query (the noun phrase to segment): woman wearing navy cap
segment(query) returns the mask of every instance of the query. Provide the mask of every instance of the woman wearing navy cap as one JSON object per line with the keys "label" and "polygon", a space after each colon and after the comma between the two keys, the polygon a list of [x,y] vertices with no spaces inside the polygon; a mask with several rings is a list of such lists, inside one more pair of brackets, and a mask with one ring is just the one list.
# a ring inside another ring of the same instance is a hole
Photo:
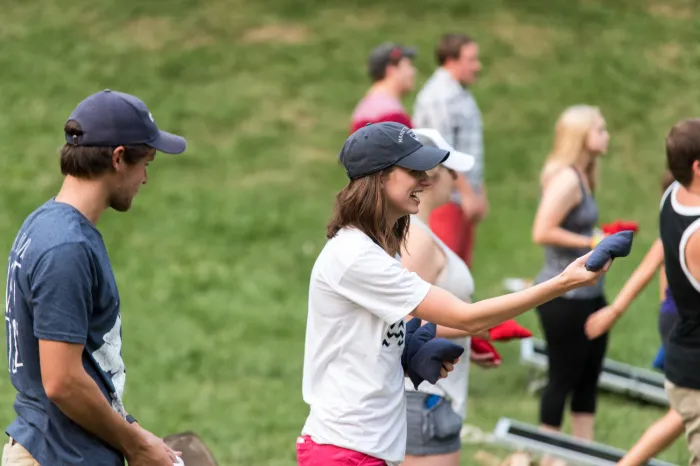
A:
{"label": "woman wearing navy cap", "polygon": [[[299,466],[360,464],[364,466],[397,465],[404,459],[407,437],[406,403],[404,391],[404,376],[419,369],[416,357],[402,364],[406,336],[404,320],[408,315],[436,324],[475,334],[523,313],[572,289],[594,283],[605,273],[610,264],[598,272],[590,272],[584,266],[587,256],[579,258],[556,277],[520,292],[469,304],[402,267],[397,257],[408,230],[411,215],[418,212],[420,192],[430,184],[426,171],[435,168],[449,157],[449,151],[421,145],[414,133],[404,125],[390,122],[364,126],[347,138],[339,157],[351,181],[337,195],[332,218],[327,229],[327,241],[311,271],[303,376],[303,399],[310,407],[310,412],[297,443],[297,457]],[[442,361],[441,378],[453,369],[453,361]],[[408,348],[415,342],[409,339]]]}

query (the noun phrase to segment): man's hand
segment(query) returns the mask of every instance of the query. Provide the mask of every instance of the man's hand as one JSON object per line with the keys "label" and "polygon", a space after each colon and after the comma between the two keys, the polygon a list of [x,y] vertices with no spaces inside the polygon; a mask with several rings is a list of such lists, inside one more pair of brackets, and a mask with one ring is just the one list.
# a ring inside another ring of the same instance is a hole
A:
{"label": "man's hand", "polygon": [[477,222],[480,217],[482,208],[481,202],[478,196],[474,194],[463,194],[460,198],[460,204],[465,216],[473,223]]}
{"label": "man's hand", "polygon": [[455,189],[459,194],[461,207],[465,216],[471,221],[475,221],[474,219],[478,216],[483,208],[478,195],[473,190],[468,180],[464,174],[457,172],[455,180]]}
{"label": "man's hand", "polygon": [[466,217],[473,223],[478,223],[484,219],[488,213],[489,206],[485,196],[482,194],[478,194],[471,192],[473,193],[462,193],[460,200],[461,207]]}
{"label": "man's hand", "polygon": [[478,223],[485,219],[489,212],[489,204],[485,194],[483,193],[478,196],[479,201],[478,208],[476,212],[476,218],[473,220]]}
{"label": "man's hand", "polygon": [[177,458],[181,456],[181,452],[172,450],[169,446],[166,445],[162,439],[143,428],[135,422],[133,427],[138,430],[144,441],[141,447],[133,453],[127,455],[127,461],[130,466],[171,466],[177,462]]}

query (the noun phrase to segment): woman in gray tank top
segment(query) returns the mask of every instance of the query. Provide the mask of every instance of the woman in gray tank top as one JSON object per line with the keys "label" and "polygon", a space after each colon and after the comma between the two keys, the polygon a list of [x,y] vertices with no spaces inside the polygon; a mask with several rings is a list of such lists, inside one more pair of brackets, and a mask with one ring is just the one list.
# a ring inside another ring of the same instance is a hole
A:
{"label": "woman in gray tank top", "polygon": [[[579,105],[568,108],[560,117],[556,125],[553,147],[542,171],[540,182],[542,194],[533,228],[533,241],[544,248],[545,262],[534,282],[539,283],[557,275],[579,256],[589,252],[599,239],[594,230],[598,221],[598,207],[593,195],[596,183],[598,157],[606,152],[609,138],[603,117],[596,107]],[[571,397],[572,424],[573,436],[589,440],[593,439],[598,379],[607,347],[607,333],[593,340],[588,340],[583,329],[588,316],[606,305],[602,279],[594,285],[572,291],[538,307],[537,311],[547,344],[549,360],[547,387],[543,391],[540,406],[540,422],[545,429],[560,430],[567,398]]]}

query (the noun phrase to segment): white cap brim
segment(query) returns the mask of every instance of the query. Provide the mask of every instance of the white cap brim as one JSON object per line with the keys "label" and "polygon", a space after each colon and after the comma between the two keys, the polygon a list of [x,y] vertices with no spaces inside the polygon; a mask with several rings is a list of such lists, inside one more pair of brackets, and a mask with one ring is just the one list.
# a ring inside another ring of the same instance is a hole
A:
{"label": "white cap brim", "polygon": [[439,148],[450,152],[449,156],[442,163],[445,167],[458,172],[469,172],[474,166],[475,160],[474,156],[455,150],[440,134],[437,130],[430,128],[420,128],[411,130],[422,142],[426,139],[430,140],[433,144]]}

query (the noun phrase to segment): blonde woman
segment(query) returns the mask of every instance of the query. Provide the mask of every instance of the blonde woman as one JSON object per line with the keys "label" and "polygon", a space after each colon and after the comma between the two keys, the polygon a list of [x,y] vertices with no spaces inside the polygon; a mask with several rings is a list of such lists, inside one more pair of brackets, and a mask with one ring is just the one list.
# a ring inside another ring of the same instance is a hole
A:
{"label": "blonde woman", "polygon": [[[578,105],[566,109],[557,121],[552,149],[543,168],[540,179],[541,197],[532,232],[533,241],[545,249],[545,262],[534,283],[541,283],[560,273],[579,256],[588,253],[599,241],[593,231],[598,221],[598,207],[593,195],[596,185],[598,158],[607,151],[609,136],[604,118],[597,107]],[[543,428],[560,431],[566,402],[570,396],[573,436],[589,440],[593,439],[598,379],[607,347],[607,332],[592,340],[587,339],[584,329],[586,318],[607,305],[602,279],[591,285],[574,290],[537,307],[537,311],[547,344],[549,361],[547,385],[542,394],[540,406],[540,422]]]}

